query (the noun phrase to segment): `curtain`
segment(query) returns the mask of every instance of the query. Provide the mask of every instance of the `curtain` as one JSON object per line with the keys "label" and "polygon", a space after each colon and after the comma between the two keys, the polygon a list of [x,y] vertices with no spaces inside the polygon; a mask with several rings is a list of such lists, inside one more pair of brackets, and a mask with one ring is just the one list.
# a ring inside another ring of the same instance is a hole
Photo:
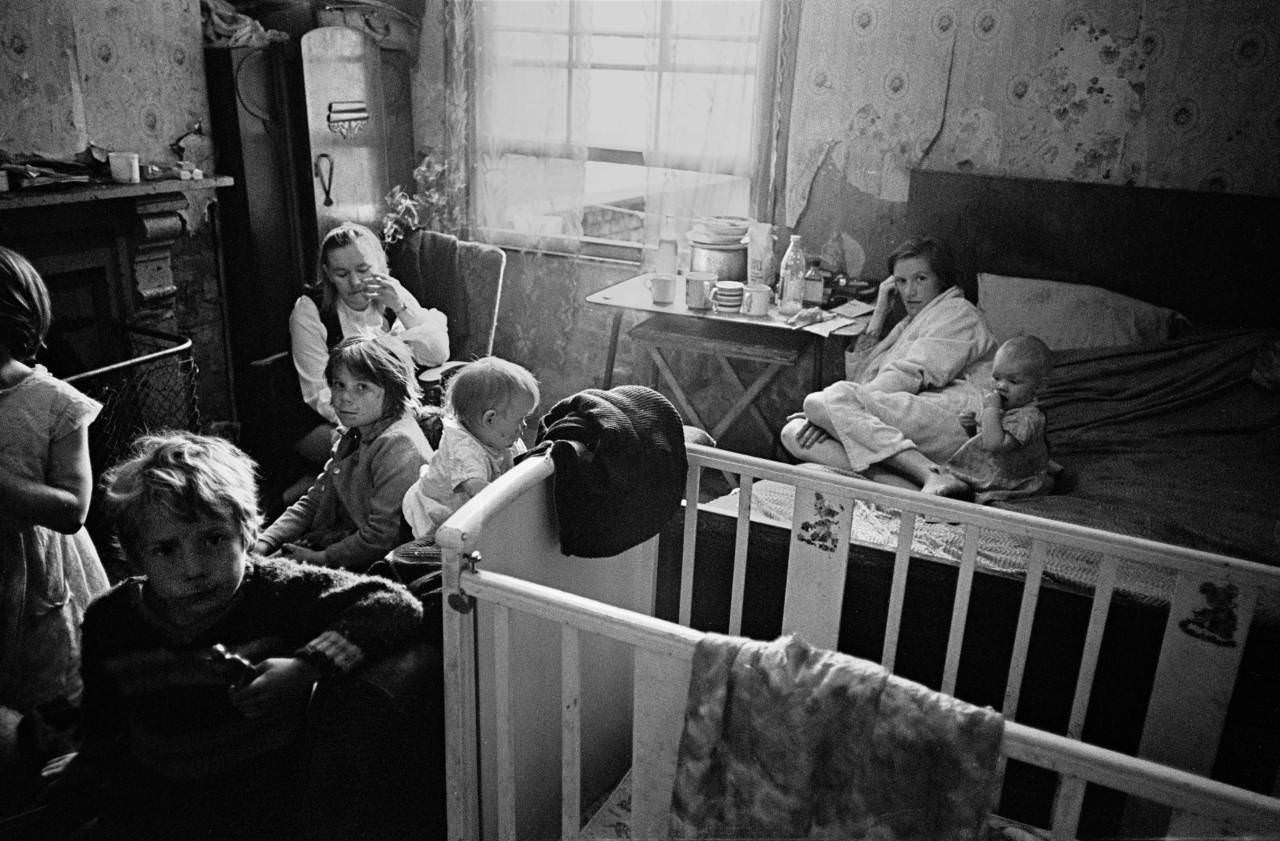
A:
{"label": "curtain", "polygon": [[473,72],[469,116],[474,122],[468,162],[472,218],[479,236],[490,241],[572,252],[639,258],[654,247],[666,216],[681,235],[702,215],[752,216],[753,187],[759,189],[767,151],[776,50],[772,22],[777,13],[775,0],[466,0]]}

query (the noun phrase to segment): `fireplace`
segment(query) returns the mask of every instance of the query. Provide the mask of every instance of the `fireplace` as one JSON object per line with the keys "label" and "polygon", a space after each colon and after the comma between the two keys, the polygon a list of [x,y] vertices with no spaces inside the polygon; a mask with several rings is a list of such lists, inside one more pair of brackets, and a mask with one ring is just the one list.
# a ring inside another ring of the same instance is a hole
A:
{"label": "fireplace", "polygon": [[27,255],[44,277],[52,299],[54,323],[41,361],[59,376],[66,377],[123,361],[129,352],[126,330],[133,326],[176,334],[172,248],[185,228],[183,213],[190,211],[185,190],[221,186],[228,178],[199,182],[151,182],[134,185],[88,185],[50,192],[0,193],[0,243]]}

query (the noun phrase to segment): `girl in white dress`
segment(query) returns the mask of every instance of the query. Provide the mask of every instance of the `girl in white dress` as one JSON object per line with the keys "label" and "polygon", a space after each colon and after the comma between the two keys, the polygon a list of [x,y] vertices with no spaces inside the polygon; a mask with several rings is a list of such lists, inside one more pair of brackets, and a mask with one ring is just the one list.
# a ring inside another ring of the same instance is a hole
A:
{"label": "girl in white dress", "polygon": [[51,322],[49,294],[41,277],[26,257],[0,246],[0,590],[0,592],[0,704],[25,715],[46,705],[78,702],[81,690],[79,671],[79,625],[89,600],[108,589],[108,578],[84,525],[89,508],[93,483],[88,446],[88,426],[102,406],[34,362]]}

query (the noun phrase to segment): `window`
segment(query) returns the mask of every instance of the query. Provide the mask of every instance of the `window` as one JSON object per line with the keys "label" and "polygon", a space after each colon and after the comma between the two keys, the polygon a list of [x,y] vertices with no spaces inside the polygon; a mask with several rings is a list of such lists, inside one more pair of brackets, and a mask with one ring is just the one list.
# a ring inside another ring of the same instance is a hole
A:
{"label": "window", "polygon": [[644,244],[655,241],[664,216],[671,215],[680,231],[701,215],[752,215],[753,186],[761,183],[756,170],[765,166],[774,58],[770,21],[777,9],[770,0],[478,0],[475,5],[476,80],[473,95],[477,140],[472,161],[472,206],[480,236],[490,241],[638,260]]}

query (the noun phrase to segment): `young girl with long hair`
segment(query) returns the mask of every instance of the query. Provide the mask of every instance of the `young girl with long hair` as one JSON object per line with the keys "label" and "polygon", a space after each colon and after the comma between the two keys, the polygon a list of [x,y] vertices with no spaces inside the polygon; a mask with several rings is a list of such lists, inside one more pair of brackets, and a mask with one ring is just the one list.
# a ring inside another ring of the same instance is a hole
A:
{"label": "young girl with long hair", "polygon": [[325,566],[363,570],[405,539],[400,503],[433,451],[417,421],[418,402],[413,365],[400,343],[383,336],[348,337],[330,352],[325,374],[331,395],[330,401],[341,432],[323,472],[300,499],[287,509],[258,539],[254,551],[266,555],[279,551],[300,561]]}

